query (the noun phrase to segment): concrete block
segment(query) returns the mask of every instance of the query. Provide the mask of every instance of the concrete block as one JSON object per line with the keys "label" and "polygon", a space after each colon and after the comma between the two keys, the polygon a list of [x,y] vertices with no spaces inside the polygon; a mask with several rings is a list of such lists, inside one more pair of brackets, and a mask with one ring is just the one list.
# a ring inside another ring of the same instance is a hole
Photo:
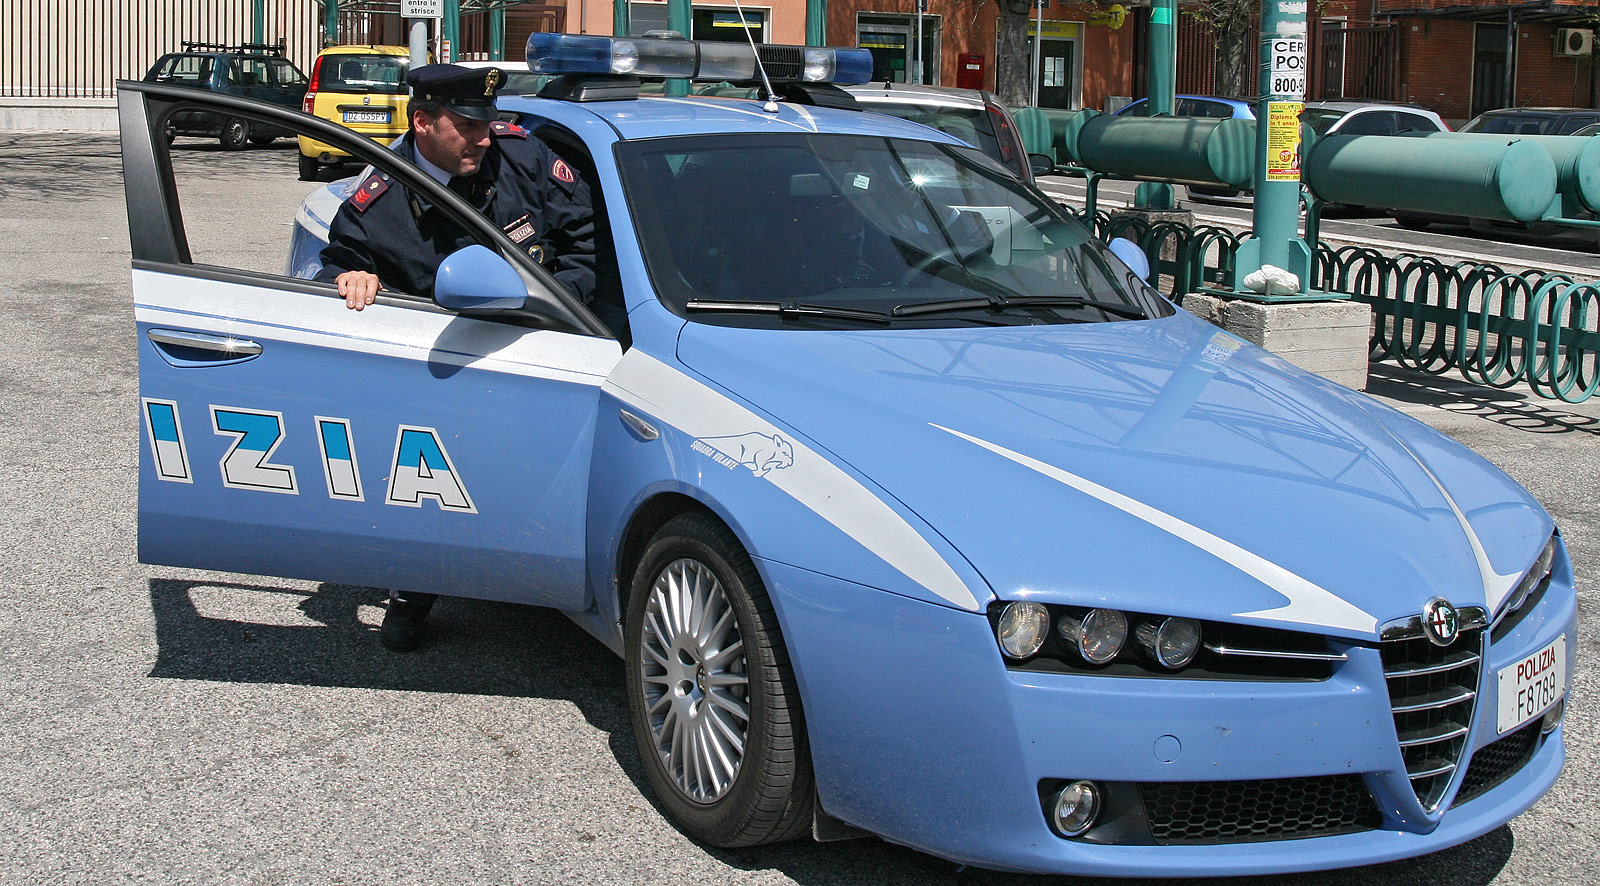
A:
{"label": "concrete block", "polygon": [[1187,293],[1179,301],[1186,310],[1280,356],[1296,365],[1357,390],[1366,387],[1371,317],[1370,305],[1351,301],[1336,301],[1293,303],[1266,303],[1233,299],[1206,293]]}
{"label": "concrete block", "polygon": [[101,131],[117,132],[118,124],[115,97],[76,98],[0,97],[0,131],[73,131],[78,132]]}

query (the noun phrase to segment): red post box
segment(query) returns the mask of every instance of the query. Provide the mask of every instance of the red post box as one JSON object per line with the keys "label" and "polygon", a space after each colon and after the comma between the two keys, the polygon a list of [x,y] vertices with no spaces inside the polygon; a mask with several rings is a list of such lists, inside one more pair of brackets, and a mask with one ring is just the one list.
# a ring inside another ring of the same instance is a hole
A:
{"label": "red post box", "polygon": [[985,76],[985,62],[983,54],[962,53],[958,59],[957,86],[962,88],[979,89],[984,88]]}

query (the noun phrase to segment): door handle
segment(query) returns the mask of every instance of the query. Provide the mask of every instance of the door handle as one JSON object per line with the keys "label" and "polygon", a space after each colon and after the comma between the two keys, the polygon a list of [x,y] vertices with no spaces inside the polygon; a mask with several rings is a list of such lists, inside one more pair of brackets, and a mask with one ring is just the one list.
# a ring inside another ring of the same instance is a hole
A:
{"label": "door handle", "polygon": [[164,359],[174,366],[219,365],[245,361],[259,356],[264,349],[258,342],[231,336],[172,329],[153,328],[147,331],[147,336]]}

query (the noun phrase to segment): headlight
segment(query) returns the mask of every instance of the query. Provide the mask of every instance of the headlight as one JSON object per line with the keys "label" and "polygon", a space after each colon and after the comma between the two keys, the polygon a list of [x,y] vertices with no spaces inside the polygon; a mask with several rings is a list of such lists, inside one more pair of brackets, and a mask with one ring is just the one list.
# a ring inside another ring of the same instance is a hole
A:
{"label": "headlight", "polygon": [[1502,611],[1508,613],[1516,611],[1524,605],[1528,597],[1550,573],[1554,557],[1556,541],[1553,535],[1536,561],[1514,591]]}
{"label": "headlight", "polygon": [[1050,629],[1050,614],[1043,604],[1029,601],[1009,602],[1001,612],[996,629],[998,643],[1006,656],[1015,659],[1028,658],[1039,651]]}
{"label": "headlight", "polygon": [[1057,623],[1057,630],[1064,639],[1073,646],[1080,656],[1090,664],[1103,665],[1113,660],[1122,648],[1127,636],[1128,622],[1126,616],[1118,610],[1104,609],[1093,609],[1080,619],[1070,614],[1062,616]]}
{"label": "headlight", "polygon": [[1180,669],[1190,664],[1199,648],[1201,635],[1200,624],[1192,618],[1168,617],[1158,623],[1144,622],[1139,624],[1135,631],[1135,640],[1143,650],[1162,666],[1172,670]]}

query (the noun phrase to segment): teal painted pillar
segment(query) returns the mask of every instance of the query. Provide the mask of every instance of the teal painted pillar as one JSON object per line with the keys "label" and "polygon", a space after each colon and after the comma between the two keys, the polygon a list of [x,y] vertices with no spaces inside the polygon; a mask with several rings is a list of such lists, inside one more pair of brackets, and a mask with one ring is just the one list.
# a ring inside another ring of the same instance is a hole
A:
{"label": "teal painted pillar", "polygon": [[629,0],[614,0],[613,7],[613,31],[615,36],[630,36]]}
{"label": "teal painted pillar", "polygon": [[[668,28],[682,34],[685,38],[692,39],[692,0],[668,0]],[[690,81],[679,79],[668,79],[665,84],[664,93],[669,96],[681,96],[688,95],[690,91]]]}
{"label": "teal painted pillar", "polygon": [[265,43],[265,0],[253,0],[252,42],[259,43]]}
{"label": "teal painted pillar", "polygon": [[[1176,55],[1175,38],[1177,7],[1176,0],[1153,0],[1150,13],[1149,44],[1149,106],[1151,115],[1173,114],[1174,104]],[[1135,192],[1135,207],[1141,209],[1168,210],[1176,207],[1173,189],[1169,183],[1147,182],[1139,185]]]}
{"label": "teal painted pillar", "polygon": [[505,7],[498,3],[489,10],[489,27],[490,59],[494,61],[505,61],[504,46],[506,37],[505,32]]}
{"label": "teal painted pillar", "polygon": [[1253,237],[1241,243],[1236,252],[1235,284],[1238,288],[1244,276],[1268,264],[1293,272],[1300,281],[1299,293],[1307,293],[1310,274],[1310,249],[1299,233],[1301,174],[1300,120],[1306,83],[1306,4],[1264,0],[1262,7],[1259,55],[1256,153],[1252,221]]}
{"label": "teal painted pillar", "polygon": [[[448,60],[452,62],[459,60],[461,56],[460,35],[460,0],[445,0],[442,27],[442,38],[447,41],[450,48],[450,56]],[[436,58],[437,61],[447,61],[442,58]]]}
{"label": "teal painted pillar", "polygon": [[827,18],[827,0],[807,0],[806,13],[806,44],[810,46],[827,46],[826,22]]}
{"label": "teal painted pillar", "polygon": [[332,45],[337,43],[338,37],[338,10],[339,0],[324,0],[324,45]]}

